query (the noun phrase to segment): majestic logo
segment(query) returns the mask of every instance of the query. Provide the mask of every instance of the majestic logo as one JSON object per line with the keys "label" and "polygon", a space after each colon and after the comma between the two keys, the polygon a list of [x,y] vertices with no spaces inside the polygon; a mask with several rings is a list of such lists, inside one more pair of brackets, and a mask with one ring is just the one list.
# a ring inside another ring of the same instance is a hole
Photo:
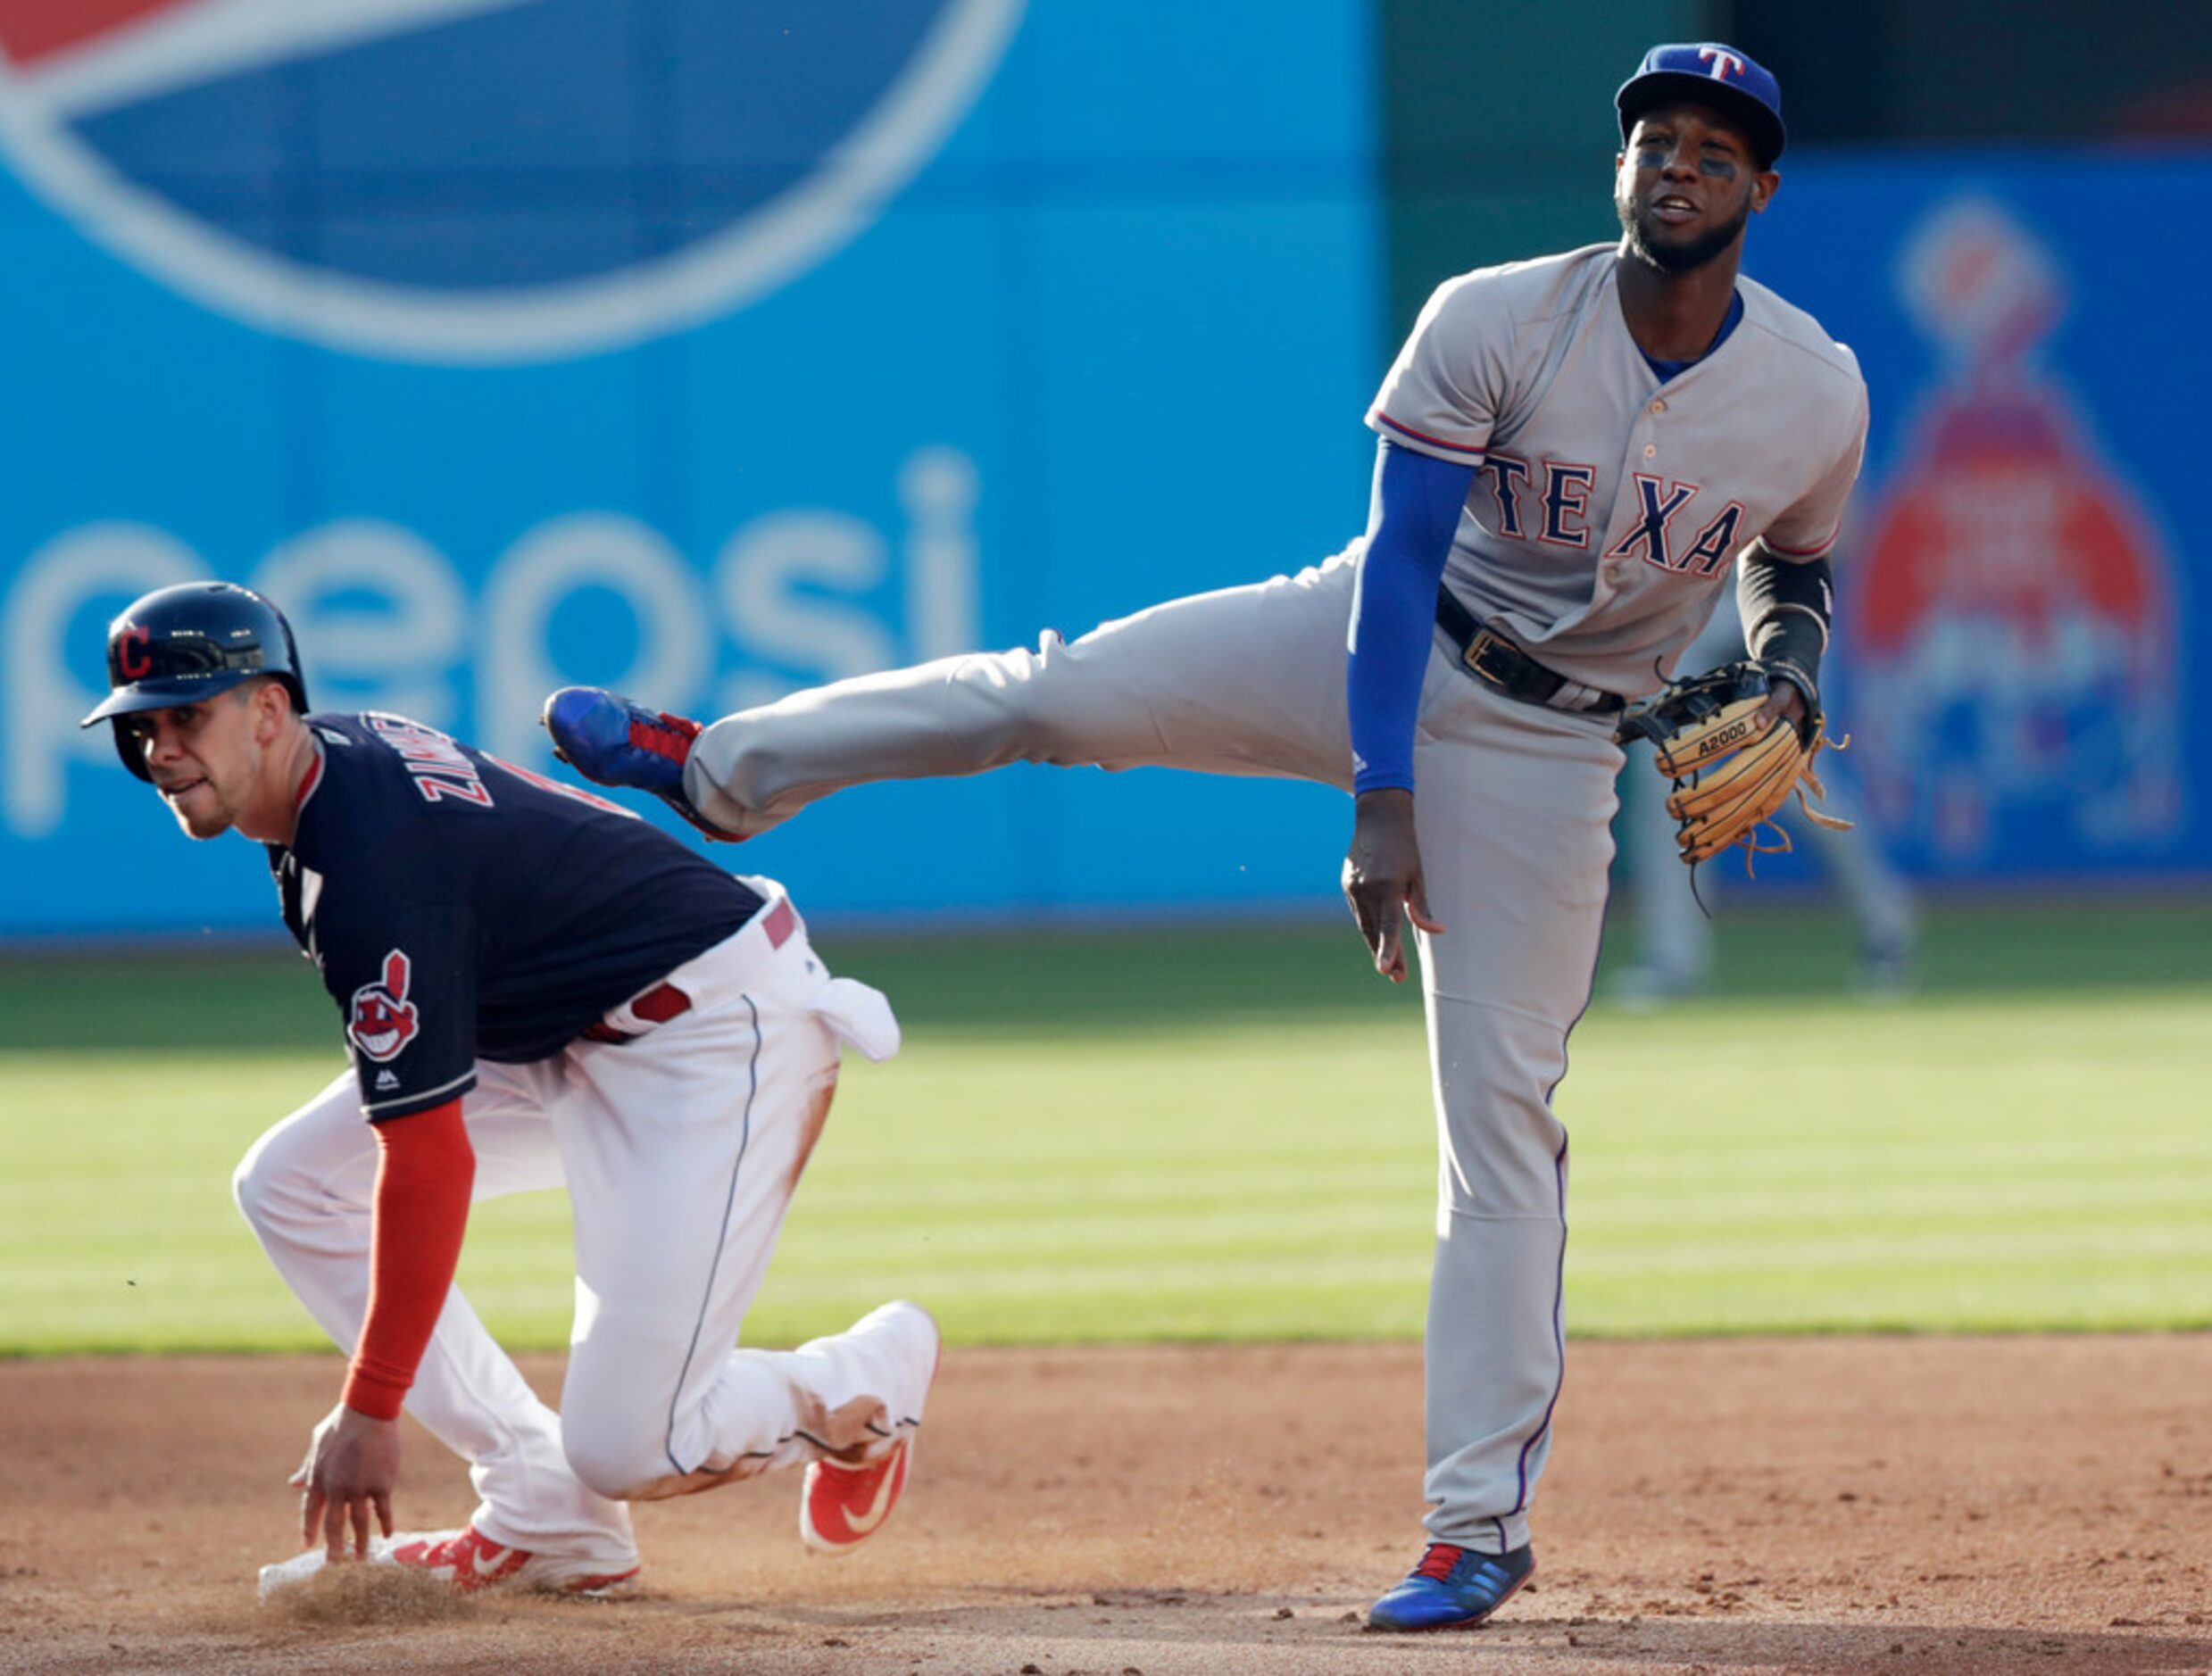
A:
{"label": "majestic logo", "polygon": [[1740,77],[1745,73],[1745,62],[1735,54],[1707,46],[1700,50],[1700,61],[1711,61],[1710,76],[1717,79],[1726,79],[1731,77]]}
{"label": "majestic logo", "polygon": [[370,1061],[381,1064],[395,1058],[419,1033],[418,1008],[407,998],[412,964],[404,952],[395,949],[386,956],[381,981],[356,990],[350,1003],[347,1035],[357,1051]]}
{"label": "majestic logo", "polygon": [[2178,712],[2180,635],[2174,561],[2129,479],[2104,457],[2083,407],[2045,363],[2044,344],[2066,311],[2066,283],[2054,254],[2007,209],[1986,198],[1959,197],[1939,205],[1906,241],[1900,278],[1905,303],[1925,333],[1945,350],[1949,374],[1924,395],[1900,464],[1880,490],[1862,567],[1844,595],[1859,678],[1852,701],[1870,795],[1892,832],[1938,863],[1975,866],[1999,850],[2040,849],[2047,866],[2157,851],[2172,842],[2185,816],[2178,747],[2188,733]]}
{"label": "majestic logo", "polygon": [[787,282],[865,229],[938,146],[993,73],[1019,18],[1021,0],[0,0],[0,143],[23,177],[87,233],[201,303],[257,325],[352,350],[417,360],[484,362],[552,357],[616,345],[731,310]]}

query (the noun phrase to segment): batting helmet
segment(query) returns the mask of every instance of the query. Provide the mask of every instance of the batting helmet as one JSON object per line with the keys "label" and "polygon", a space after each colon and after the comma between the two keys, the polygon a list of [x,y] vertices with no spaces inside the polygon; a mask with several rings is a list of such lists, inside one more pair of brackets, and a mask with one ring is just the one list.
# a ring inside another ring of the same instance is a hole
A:
{"label": "batting helmet", "polygon": [[123,719],[130,714],[201,701],[262,675],[283,684],[298,715],[309,709],[300,660],[290,625],[274,604],[251,590],[224,582],[198,582],[162,588],[141,596],[114,618],[108,630],[107,660],[111,693],[79,726],[109,720],[125,767],[144,781],[151,778]]}

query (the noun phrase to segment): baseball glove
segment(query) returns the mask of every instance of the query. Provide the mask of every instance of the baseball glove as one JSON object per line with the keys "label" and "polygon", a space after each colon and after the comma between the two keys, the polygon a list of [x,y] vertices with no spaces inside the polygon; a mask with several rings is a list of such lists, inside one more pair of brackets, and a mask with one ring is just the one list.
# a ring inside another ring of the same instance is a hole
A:
{"label": "baseball glove", "polygon": [[1808,717],[1800,727],[1780,724],[1760,730],[1754,719],[1781,676],[1772,666],[1742,660],[1675,684],[1626,710],[1616,735],[1621,743],[1647,738],[1654,747],[1654,765],[1672,784],[1666,808],[1677,823],[1681,859],[1692,867],[1732,847],[1743,847],[1747,874],[1757,854],[1787,852],[1792,842],[1774,819],[1793,792],[1809,819],[1826,827],[1843,830],[1850,825],[1812,806],[1826,794],[1812,767],[1821,749],[1849,744],[1827,739],[1817,701],[1808,697]]}

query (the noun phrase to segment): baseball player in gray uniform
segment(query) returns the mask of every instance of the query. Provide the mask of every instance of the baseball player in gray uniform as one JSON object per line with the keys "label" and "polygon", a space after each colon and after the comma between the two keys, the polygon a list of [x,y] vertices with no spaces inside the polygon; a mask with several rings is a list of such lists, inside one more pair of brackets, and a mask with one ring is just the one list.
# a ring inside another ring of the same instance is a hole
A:
{"label": "baseball player in gray uniform", "polygon": [[973,774],[1017,761],[1306,777],[1356,794],[1343,888],[1378,972],[1403,979],[1405,917],[1421,950],[1442,1165],[1426,1350],[1428,1548],[1414,1571],[1373,1605],[1370,1627],[1401,1631],[1479,1624],[1534,1572],[1528,1509],[1547,1456],[1563,1364],[1561,1294],[1568,1142],[1551,1103],[1592,983],[1612,851],[1617,720],[1626,701],[1660,686],[1737,566],[1753,657],[1791,668],[1761,713],[1767,726],[1803,717],[1827,633],[1829,552],[1863,450],[1867,394],[1854,359],[1807,315],[1738,272],[1747,222],[1776,192],[1784,130],[1775,78],[1731,46],[1657,46],[1618,92],[1620,241],[1461,275],[1434,294],[1367,418],[1382,439],[1366,536],[1316,568],[1158,606],[1079,638],[844,681],[701,726],[587,687],[552,694],[545,718],[561,755],[591,779],[650,790],[712,835],[745,838],[842,787],[883,779]]}

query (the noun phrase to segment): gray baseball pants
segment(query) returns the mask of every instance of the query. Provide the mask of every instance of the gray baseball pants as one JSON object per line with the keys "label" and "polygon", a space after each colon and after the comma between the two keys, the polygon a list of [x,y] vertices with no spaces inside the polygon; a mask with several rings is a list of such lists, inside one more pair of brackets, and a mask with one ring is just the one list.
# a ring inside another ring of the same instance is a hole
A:
{"label": "gray baseball pants", "polygon": [[[1497,1553],[1527,1541],[1527,1506],[1546,1459],[1562,1370],[1561,1280],[1568,1154],[1549,1098],[1566,1071],[1568,1034],[1588,1001],[1605,900],[1619,754],[1606,721],[1508,700],[1462,672],[1441,637],[1426,672],[1416,745],[1417,818],[1431,909],[1446,931],[1419,939],[1440,1148],[1437,1235],[1426,1344],[1428,1528],[1435,1539]],[[1344,679],[1357,549],[1296,576],[1177,601],[1103,626],[1070,644],[1048,635],[1036,650],[975,654],[836,683],[726,718],[700,736],[686,777],[688,793],[710,819],[742,834],[766,830],[826,793],[866,781],[971,775],[1019,761],[1123,768],[1143,766],[1308,779],[1350,789],[1351,768]]]}

